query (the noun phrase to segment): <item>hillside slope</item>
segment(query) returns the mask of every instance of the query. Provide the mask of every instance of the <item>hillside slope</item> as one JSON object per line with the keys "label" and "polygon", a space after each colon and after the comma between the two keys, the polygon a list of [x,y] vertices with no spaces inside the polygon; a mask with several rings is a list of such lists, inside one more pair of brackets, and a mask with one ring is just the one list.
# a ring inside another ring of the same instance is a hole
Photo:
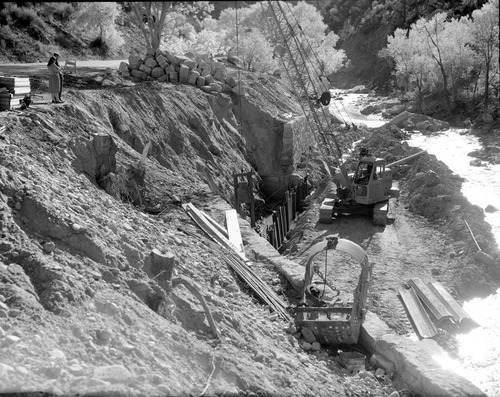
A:
{"label": "hillside slope", "polygon": [[[123,81],[105,88],[88,79],[84,89],[68,88],[63,105],[35,103],[26,111],[0,112],[0,124],[7,127],[2,135],[0,181],[2,216],[0,279],[0,392],[40,391],[60,395],[81,394],[154,396],[207,395],[343,395],[343,370],[325,351],[305,355],[292,334],[293,330],[258,301],[227,266],[222,252],[193,222],[179,204],[191,201],[199,209],[230,208],[232,172],[250,168],[244,157],[244,139],[238,132],[234,106],[228,95],[209,95],[194,87],[151,83],[134,84]],[[128,202],[136,197],[123,196],[124,202],[104,191],[102,181],[116,158],[115,176],[121,176],[130,165],[138,165],[146,140],[153,139],[149,157],[145,161],[145,202],[151,207],[160,205],[161,213],[150,214]],[[146,273],[153,252],[175,259],[176,275],[190,281],[204,296],[221,333],[220,341],[212,335],[199,300],[184,286],[175,287],[168,295],[162,287],[163,278]],[[270,285],[278,276],[261,264],[262,271]],[[214,195],[206,181],[209,173],[222,196]],[[259,98],[265,111],[265,89]]]}
{"label": "hillside slope", "polygon": [[[129,81],[112,72],[65,77],[64,105],[48,104],[47,81],[33,77],[35,101],[26,111],[15,110],[0,113],[0,126],[5,126],[0,142],[0,178],[2,234],[0,241],[0,392],[42,391],[58,395],[115,395],[146,396],[228,395],[263,396],[346,395],[354,383],[378,396],[396,389],[388,375],[379,379],[354,377],[338,364],[338,351],[316,346],[307,352],[301,347],[304,339],[294,326],[281,319],[251,293],[247,285],[226,265],[225,252],[203,233],[182,208],[182,203],[192,203],[223,224],[223,211],[233,207],[233,173],[251,170],[259,148],[241,125],[259,126],[258,137],[263,142],[272,142],[282,135],[283,114],[298,114],[297,106],[286,89],[276,78],[241,72],[248,93],[244,97],[221,93],[209,94],[193,86]],[[192,284],[205,299],[222,337],[214,335],[197,295],[181,284],[169,289],[164,272],[152,272],[154,257],[170,258],[175,264],[175,276]],[[285,301],[294,299],[287,282],[254,246],[251,258],[255,272]],[[300,172],[308,172],[312,181],[324,181],[325,170],[313,151],[302,163]],[[390,320],[394,293],[386,307],[371,296],[372,310]],[[399,147],[391,138],[388,145],[382,133],[373,144],[379,152]],[[304,229],[325,233],[306,212],[298,222],[308,223]],[[412,241],[405,241],[405,247],[391,246],[394,266]],[[137,174],[147,142],[152,141],[148,155],[143,161],[145,175]],[[405,333],[400,315],[393,328]],[[303,253],[312,241],[305,238],[298,252]],[[470,278],[470,289],[483,282]],[[366,236],[366,228],[355,231]],[[451,259],[443,265],[456,265]]]}

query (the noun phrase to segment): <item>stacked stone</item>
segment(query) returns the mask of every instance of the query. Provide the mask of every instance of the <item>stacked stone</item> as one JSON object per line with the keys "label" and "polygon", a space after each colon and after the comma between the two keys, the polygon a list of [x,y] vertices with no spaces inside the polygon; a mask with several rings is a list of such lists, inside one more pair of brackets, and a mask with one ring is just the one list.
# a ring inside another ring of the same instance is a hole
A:
{"label": "stacked stone", "polygon": [[207,53],[202,55],[190,53],[183,55],[174,55],[167,51],[155,50],[149,49],[143,59],[137,55],[130,55],[128,59],[129,63],[122,62],[119,67],[119,71],[123,77],[132,77],[146,81],[153,81],[186,84],[197,86],[205,92],[226,92],[231,91],[238,94],[243,94],[243,90],[241,86],[233,76],[229,75],[224,64],[211,58]]}

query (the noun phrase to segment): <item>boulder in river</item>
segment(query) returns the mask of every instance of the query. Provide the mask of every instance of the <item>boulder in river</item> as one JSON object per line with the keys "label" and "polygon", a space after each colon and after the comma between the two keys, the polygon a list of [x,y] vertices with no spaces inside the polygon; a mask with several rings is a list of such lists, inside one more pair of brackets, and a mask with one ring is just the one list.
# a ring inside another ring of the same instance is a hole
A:
{"label": "boulder in river", "polygon": [[414,129],[415,129],[423,133],[428,132],[435,132],[443,130],[449,129],[449,123],[444,121],[438,120],[428,116],[420,114],[412,113],[407,111],[403,111],[387,123],[398,126],[400,128],[405,128],[410,124],[414,125]]}

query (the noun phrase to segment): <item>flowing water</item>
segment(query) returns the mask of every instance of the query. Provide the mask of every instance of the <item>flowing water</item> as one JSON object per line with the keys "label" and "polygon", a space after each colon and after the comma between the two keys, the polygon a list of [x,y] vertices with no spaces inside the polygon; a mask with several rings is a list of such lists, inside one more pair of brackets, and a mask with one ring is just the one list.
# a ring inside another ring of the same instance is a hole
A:
{"label": "flowing water", "polygon": [[[483,299],[478,298],[464,303],[464,308],[471,317],[481,326],[464,335],[458,335],[460,363],[450,360],[442,359],[443,364],[459,373],[477,386],[489,396],[500,396],[500,289],[495,293]],[[421,134],[413,134],[408,143],[412,146],[419,147],[434,155],[457,174],[466,179],[462,186],[462,193],[471,203],[485,209],[488,204],[500,209],[500,165],[489,165],[485,167],[474,167],[468,163],[473,159],[466,154],[481,147],[480,142],[476,137],[464,134],[464,130],[451,129],[432,136],[425,136]],[[500,210],[493,213],[485,213],[485,220],[491,225],[495,240],[500,246]]]}
{"label": "flowing water", "polygon": [[[458,373],[477,386],[490,397],[500,397],[500,287],[496,293],[482,299],[478,298],[464,303],[464,308],[467,312],[480,326],[467,334],[458,336],[460,360],[453,360],[446,356],[436,358],[444,366]],[[413,135],[408,141],[410,145],[426,150],[442,161],[455,173],[466,179],[462,186],[462,193],[473,204],[485,209],[488,204],[500,209],[500,165],[489,165],[485,167],[474,167],[469,164],[472,158],[466,155],[472,151],[481,148],[481,144],[476,137],[466,134],[467,130],[452,129],[430,136],[425,136],[419,133]],[[359,113],[358,101],[367,95],[361,94],[347,94],[342,101],[334,100],[331,106],[332,110],[348,123],[365,124],[369,127],[374,128],[381,126],[387,122],[376,115],[365,116]],[[500,246],[500,211],[492,213],[485,213],[485,220],[491,225],[495,240]]]}

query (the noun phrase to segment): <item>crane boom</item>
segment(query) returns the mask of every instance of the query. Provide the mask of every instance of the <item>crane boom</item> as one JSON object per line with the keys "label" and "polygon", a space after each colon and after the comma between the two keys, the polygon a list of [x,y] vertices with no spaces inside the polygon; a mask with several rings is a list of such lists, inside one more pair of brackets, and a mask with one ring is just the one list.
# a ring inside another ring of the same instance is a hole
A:
{"label": "crane boom", "polygon": [[319,98],[320,94],[328,89],[315,70],[315,66],[308,57],[313,53],[309,45],[309,54],[304,47],[308,44],[298,23],[293,24],[284,9],[281,1],[268,1],[268,7],[273,21],[270,25],[276,47],[275,51],[279,56],[283,68],[293,88],[306,119],[308,125],[313,133],[323,157],[332,175],[332,156],[339,167],[349,189],[351,183],[342,160],[342,152],[333,131],[333,126],[330,115],[325,108],[316,109],[311,97]]}

